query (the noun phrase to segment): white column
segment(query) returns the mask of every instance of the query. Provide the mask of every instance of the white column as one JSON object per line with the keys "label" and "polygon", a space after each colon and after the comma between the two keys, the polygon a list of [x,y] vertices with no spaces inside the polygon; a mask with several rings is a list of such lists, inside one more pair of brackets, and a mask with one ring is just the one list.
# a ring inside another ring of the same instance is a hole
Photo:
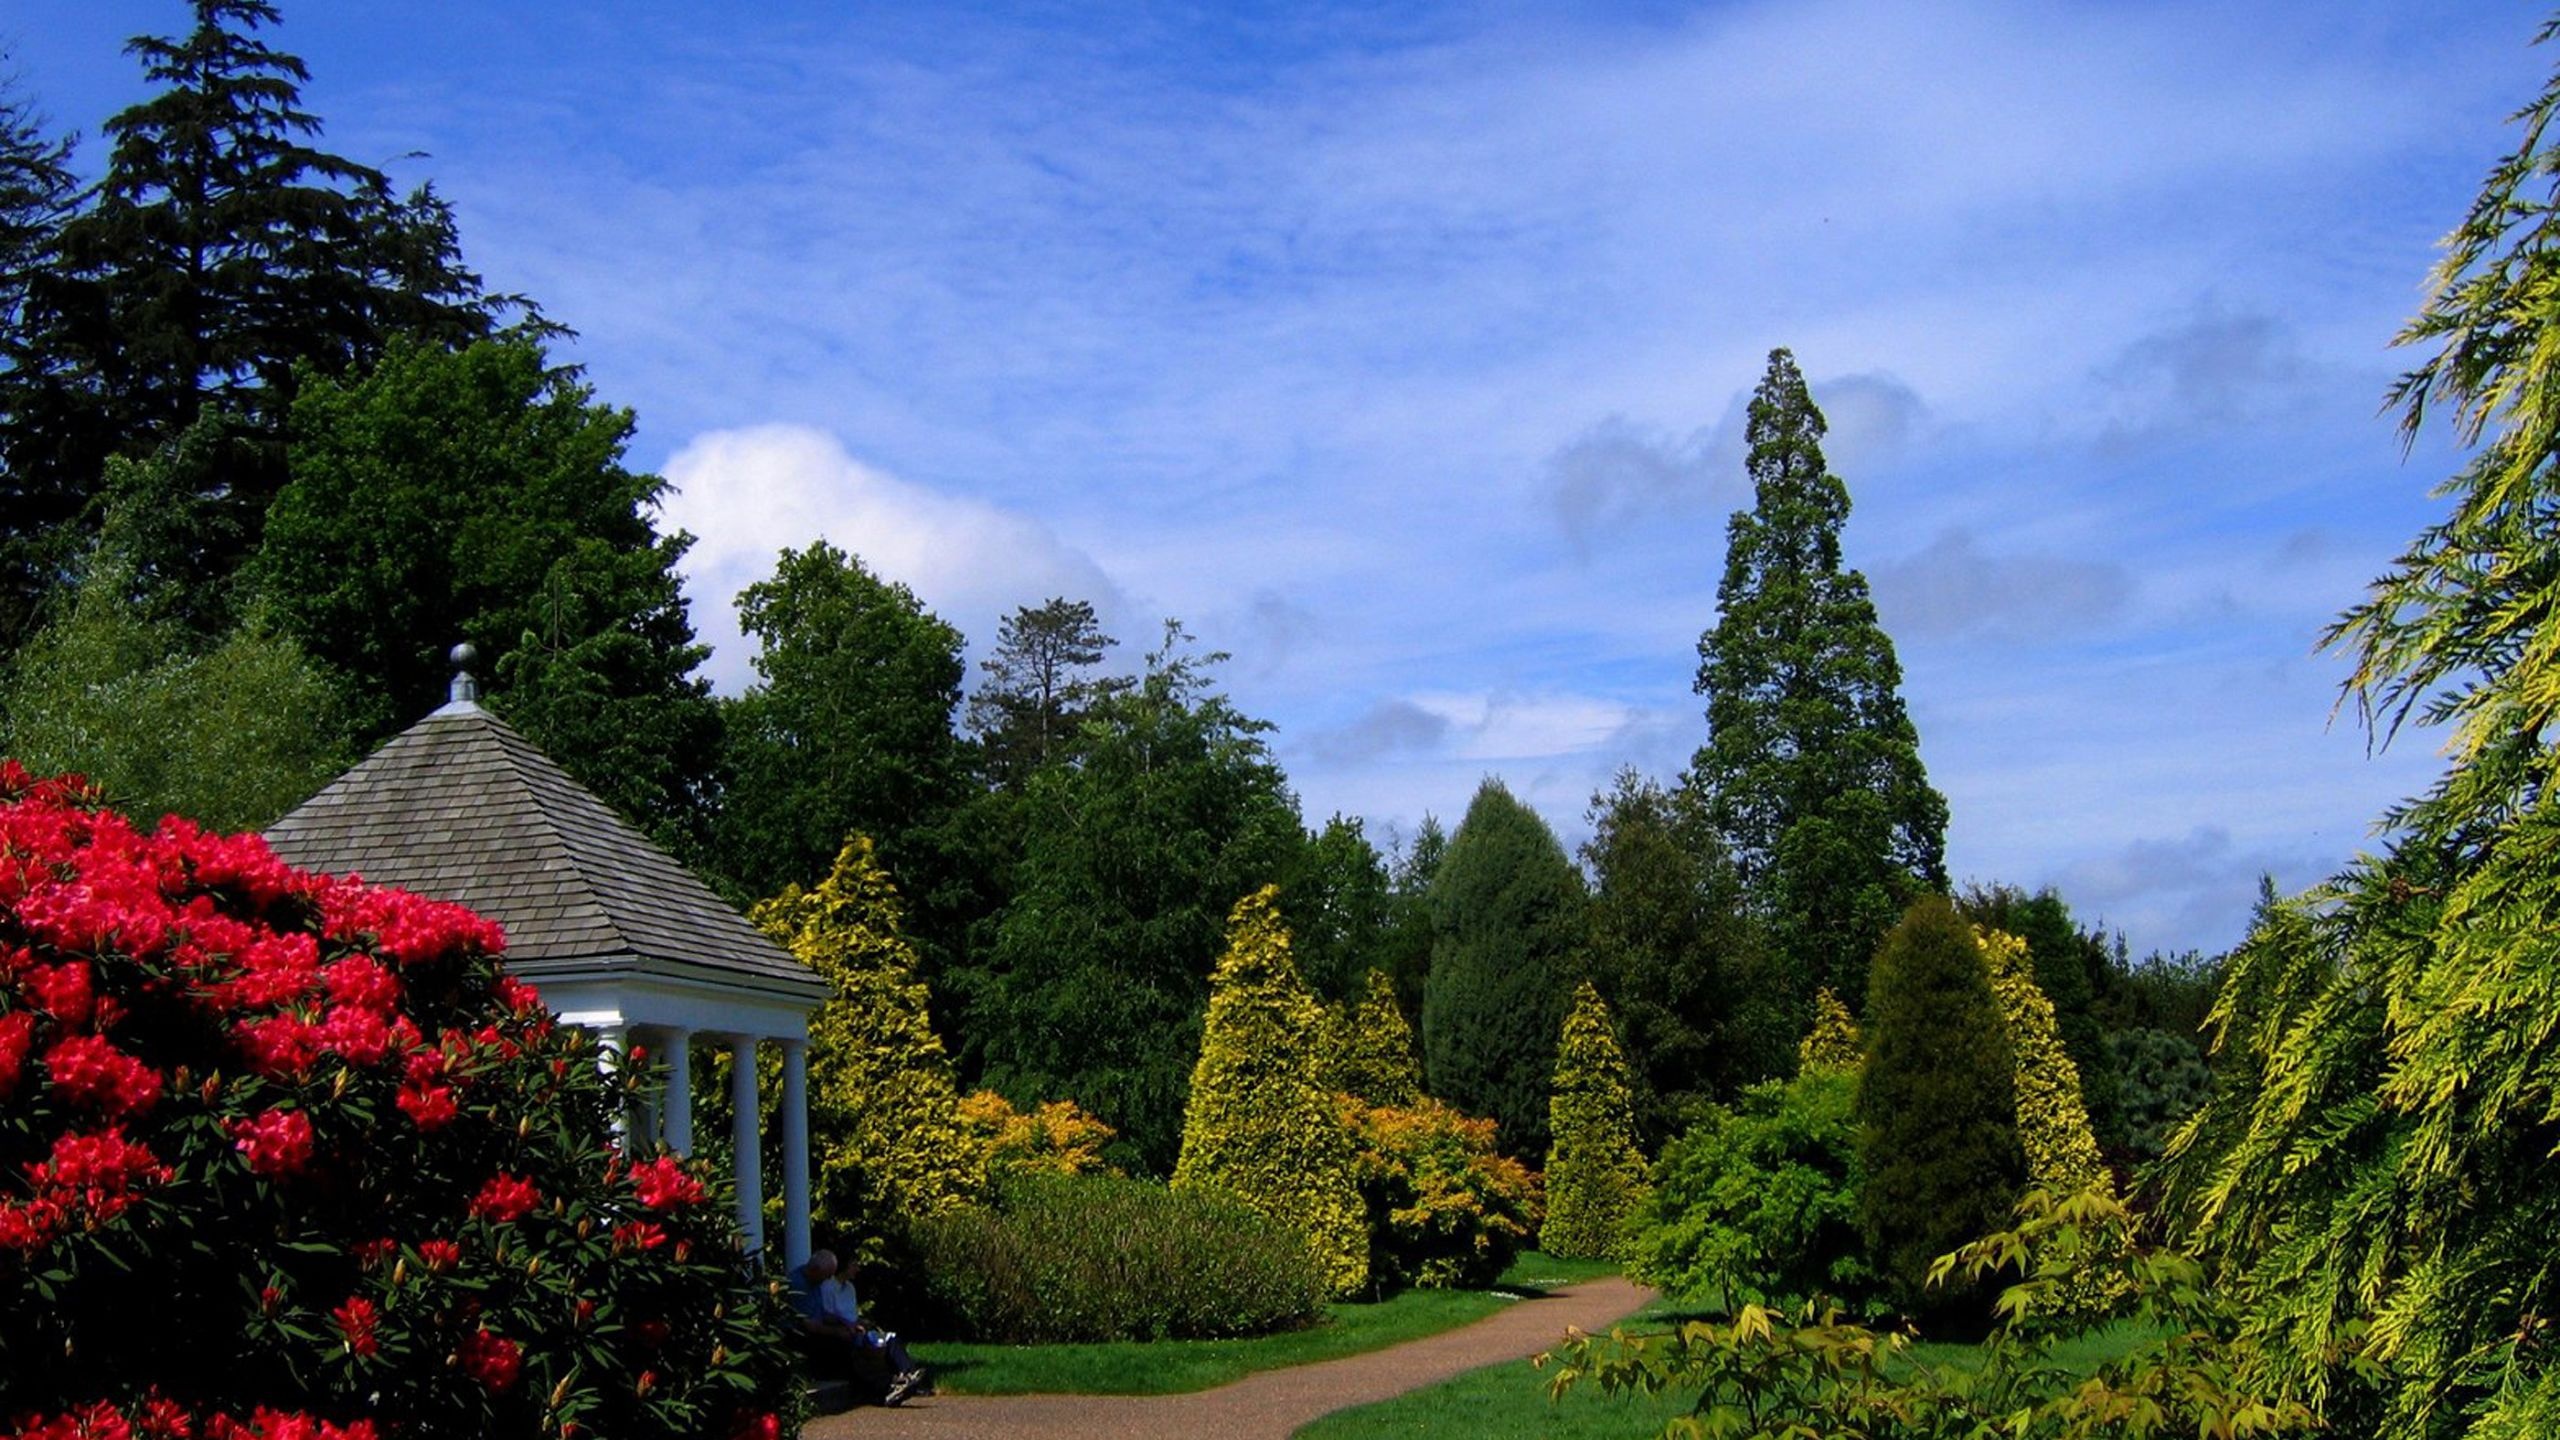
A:
{"label": "white column", "polygon": [[733,1109],[733,1149],[738,1217],[746,1253],[751,1257],[760,1255],[764,1245],[761,1184],[760,1125],[755,1036],[743,1034],[733,1036],[731,1097]]}
{"label": "white column", "polygon": [[[597,1065],[600,1072],[618,1084],[620,1073],[625,1067],[630,1031],[623,1024],[608,1024],[595,1027],[594,1033],[599,1043]],[[630,1138],[630,1117],[627,1106],[618,1106],[614,1112],[613,1133],[618,1144],[627,1144]]]}
{"label": "white column", "polygon": [[690,1031],[672,1027],[666,1032],[667,1066],[661,1136],[668,1148],[678,1154],[689,1154],[692,1148],[690,1097]]}
{"label": "white column", "polygon": [[785,1194],[784,1260],[787,1272],[795,1275],[810,1253],[810,1204],[806,1078],[806,1042],[802,1040],[781,1041],[783,1058],[783,1170]]}

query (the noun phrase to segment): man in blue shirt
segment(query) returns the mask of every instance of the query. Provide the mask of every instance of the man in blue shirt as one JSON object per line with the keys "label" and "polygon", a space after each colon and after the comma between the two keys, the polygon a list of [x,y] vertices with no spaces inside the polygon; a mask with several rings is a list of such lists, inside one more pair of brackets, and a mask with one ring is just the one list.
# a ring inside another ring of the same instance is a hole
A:
{"label": "man in blue shirt", "polygon": [[889,1377],[881,1403],[895,1407],[918,1393],[931,1393],[930,1381],[895,1333],[886,1331],[862,1319],[851,1270],[840,1271],[838,1258],[831,1250],[815,1250],[795,1278],[794,1299],[800,1311],[804,1333],[819,1354],[850,1362],[856,1377],[876,1377],[884,1367]]}

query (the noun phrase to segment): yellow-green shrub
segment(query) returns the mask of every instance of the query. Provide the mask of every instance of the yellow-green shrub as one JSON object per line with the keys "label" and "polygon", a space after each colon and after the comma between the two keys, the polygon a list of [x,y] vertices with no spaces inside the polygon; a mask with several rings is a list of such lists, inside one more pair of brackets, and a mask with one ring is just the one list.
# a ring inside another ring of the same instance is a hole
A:
{"label": "yellow-green shrub", "polygon": [[1356,1293],[1366,1281],[1368,1246],[1348,1135],[1320,1074],[1321,1009],[1299,977],[1276,903],[1276,887],[1267,886],[1237,903],[1230,917],[1228,947],[1213,973],[1200,1055],[1192,1079],[1173,1188],[1223,1190],[1260,1214],[1301,1230],[1332,1293]]}
{"label": "yellow-green shrub", "polygon": [[1629,1071],[1605,1004],[1588,980],[1579,984],[1560,1036],[1550,1109],[1551,1146],[1546,1171],[1548,1206],[1540,1247],[1553,1255],[1596,1258],[1613,1257],[1623,1252],[1622,1225],[1643,1197],[1647,1164],[1635,1141]]}
{"label": "yellow-green shrub", "polygon": [[1822,1071],[1854,1071],[1863,1061],[1863,1043],[1856,1021],[1831,988],[1825,987],[1817,991],[1813,1026],[1799,1046],[1799,1073]]}
{"label": "yellow-green shrub", "polygon": [[1380,969],[1369,970],[1364,991],[1358,1002],[1330,1015],[1330,1036],[1324,1078],[1329,1088],[1377,1106],[1408,1106],[1421,1097],[1420,1070],[1412,1031],[1398,1004],[1391,979]]}
{"label": "yellow-green shrub", "polygon": [[814,1222],[865,1261],[880,1258],[887,1240],[915,1219],[951,1210],[984,1194],[986,1155],[962,1123],[952,1065],[929,1021],[927,988],[915,979],[917,952],[902,933],[900,900],[868,837],[856,837],[840,851],[829,876],[812,891],[794,886],[752,908],[752,920],[830,983],[831,995],[810,1020],[808,1104]]}
{"label": "yellow-green shrub", "polygon": [[2029,1185],[2058,1196],[2095,1189],[2112,1197],[2112,1185],[2083,1103],[2079,1071],[2061,1044],[2055,1010],[2036,982],[2025,941],[1996,929],[1975,932],[1997,997],[2013,1055],[2018,1137],[2026,1158]]}
{"label": "yellow-green shrub", "polygon": [[991,1180],[1013,1172],[1070,1175],[1116,1173],[1102,1158],[1102,1149],[1117,1132],[1069,1100],[1043,1102],[1030,1111],[1020,1110],[996,1090],[981,1089],[960,1100],[958,1110],[961,1123],[981,1150]]}
{"label": "yellow-green shrub", "polygon": [[1493,1120],[1471,1118],[1440,1102],[1419,1096],[1407,1106],[1373,1106],[1347,1095],[1340,1100],[1354,1146],[1359,1187],[1367,1215],[1371,1286],[1381,1292],[1401,1288],[1481,1288],[1492,1284],[1536,1231],[1542,1210],[1538,1176],[1521,1163],[1498,1152]]}

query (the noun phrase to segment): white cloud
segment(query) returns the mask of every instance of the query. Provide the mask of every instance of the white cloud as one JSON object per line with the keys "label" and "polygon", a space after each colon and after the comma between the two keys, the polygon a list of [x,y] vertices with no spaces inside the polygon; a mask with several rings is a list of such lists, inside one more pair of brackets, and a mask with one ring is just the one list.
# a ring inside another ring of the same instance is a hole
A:
{"label": "white cloud", "polygon": [[771,574],[778,551],[825,538],[883,576],[909,585],[930,609],[981,645],[991,639],[1003,615],[1058,595],[1093,601],[1107,616],[1127,609],[1119,590],[1090,556],[1061,542],[1042,522],[982,501],[943,494],[899,479],[852,457],[835,437],[806,426],[769,425],[707,433],[687,442],[664,466],[671,489],[664,506],[664,521],[697,537],[683,565],[697,630],[715,650],[707,671],[720,689],[734,691],[750,679],[751,645],[740,638],[733,598],[744,587]]}

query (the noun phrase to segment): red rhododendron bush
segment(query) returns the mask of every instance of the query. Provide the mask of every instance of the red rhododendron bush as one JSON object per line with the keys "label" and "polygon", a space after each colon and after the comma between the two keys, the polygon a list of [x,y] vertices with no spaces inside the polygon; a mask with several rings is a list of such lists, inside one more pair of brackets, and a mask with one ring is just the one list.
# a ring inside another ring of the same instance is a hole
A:
{"label": "red rhododendron bush", "polygon": [[40,781],[0,760],[0,1435],[282,1440],[490,1436],[776,1436],[791,1382],[774,1288],[744,1277],[727,1209],[683,1163],[622,1154],[611,1126],[625,1098],[583,1033],[557,1026],[529,988],[500,973],[496,927],[461,907],[290,869],[255,836],[211,836],[173,818],[147,836],[68,781]]}

